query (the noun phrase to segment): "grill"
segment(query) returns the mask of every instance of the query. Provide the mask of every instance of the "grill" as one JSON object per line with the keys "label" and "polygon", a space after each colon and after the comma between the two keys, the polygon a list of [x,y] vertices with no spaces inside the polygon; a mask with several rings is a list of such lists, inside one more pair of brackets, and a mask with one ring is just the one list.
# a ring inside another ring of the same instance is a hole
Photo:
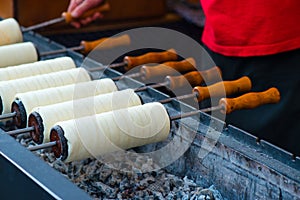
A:
{"label": "grill", "polygon": [[[204,186],[215,185],[226,199],[250,199],[259,198],[282,199],[297,199],[300,195],[300,158],[293,155],[273,145],[231,125],[226,125],[221,121],[202,112],[201,115],[183,119],[174,124],[181,127],[183,134],[190,135],[196,133],[191,145],[183,155],[164,169],[168,172],[181,177],[187,176],[196,182]],[[42,199],[88,199],[92,197],[77,187],[55,170],[21,145],[13,138],[7,135],[4,130],[0,130],[0,178],[1,196],[5,198],[27,198],[38,197]],[[32,41],[40,52],[44,52],[66,48],[64,46],[33,32],[23,34],[26,41]],[[165,105],[170,115],[174,115],[196,109],[186,103],[175,100]],[[150,88],[139,93],[144,102],[151,102],[169,98],[167,94]],[[117,82],[118,89],[137,88],[144,84],[129,77]],[[81,66],[84,58],[81,54],[72,51],[41,58],[45,59],[63,56],[70,56],[75,62],[77,66]],[[203,141],[209,140],[207,132],[220,136],[212,151],[203,147]],[[133,149],[139,153],[158,149],[166,143],[162,142],[158,144],[151,144]],[[123,74],[108,68],[102,77],[112,78]],[[172,137],[177,137],[179,151],[187,142],[184,136],[173,134]],[[84,64],[89,68],[103,66],[94,60],[89,60]],[[92,76],[95,80],[100,76],[100,72],[93,72]],[[204,154],[209,153],[203,158],[199,157],[199,152]],[[200,116],[200,125],[196,122]]]}

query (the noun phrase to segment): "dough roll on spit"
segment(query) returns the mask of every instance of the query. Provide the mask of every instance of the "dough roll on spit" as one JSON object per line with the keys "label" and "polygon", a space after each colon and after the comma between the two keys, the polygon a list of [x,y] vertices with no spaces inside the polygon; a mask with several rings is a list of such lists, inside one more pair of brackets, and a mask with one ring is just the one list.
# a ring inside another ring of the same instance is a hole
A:
{"label": "dough roll on spit", "polygon": [[109,111],[124,108],[141,105],[142,103],[139,96],[131,89],[125,89],[127,90],[118,91],[114,92],[91,97],[64,102],[41,107],[34,108],[32,113],[28,116],[28,127],[35,127],[35,130],[30,132],[33,139],[36,143],[44,143],[49,142],[50,129],[54,126],[55,123],[81,117],[98,114]]}
{"label": "dough roll on spit", "polygon": [[0,21],[0,46],[5,45],[22,42],[23,40],[23,36],[20,27],[18,23],[15,19],[11,18],[10,18]]}
{"label": "dough roll on spit", "polygon": [[162,104],[156,102],[142,105],[103,113],[99,114],[57,123],[51,130],[50,137],[50,141],[56,141],[57,145],[52,148],[53,151],[56,157],[60,158],[66,162],[85,159],[91,157],[98,157],[105,154],[134,147],[140,146],[165,140],[167,138],[170,131],[170,120],[166,110]]}
{"label": "dough roll on spit", "polygon": [[9,45],[1,46],[0,47],[0,67],[4,67],[18,65],[28,63],[30,63],[38,61],[38,53],[33,43],[29,42],[24,42],[26,43],[18,43]]}
{"label": "dough roll on spit", "polygon": [[14,98],[15,99],[11,107],[11,111],[17,113],[16,117],[14,117],[14,124],[19,128],[25,128],[27,124],[27,118],[34,107],[43,106],[79,99],[112,92],[117,90],[115,83],[110,79],[101,79],[97,80],[79,83],[73,84],[57,87],[47,88],[45,89],[16,94]]}
{"label": "dough roll on spit", "polygon": [[77,83],[81,82],[90,81],[91,79],[88,73],[85,69],[81,68],[72,69],[56,72],[51,73],[47,74],[29,77],[13,80],[0,82],[0,113],[2,114],[9,113],[11,108],[11,104],[14,100],[16,94],[26,92],[38,90],[47,88],[60,86]]}
{"label": "dough roll on spit", "polygon": [[2,68],[0,68],[0,81],[4,81],[17,79],[36,75],[45,74],[53,72],[76,68],[76,66],[73,60],[69,57],[60,57],[62,58],[58,58],[42,61],[40,61],[32,63],[19,65]]}

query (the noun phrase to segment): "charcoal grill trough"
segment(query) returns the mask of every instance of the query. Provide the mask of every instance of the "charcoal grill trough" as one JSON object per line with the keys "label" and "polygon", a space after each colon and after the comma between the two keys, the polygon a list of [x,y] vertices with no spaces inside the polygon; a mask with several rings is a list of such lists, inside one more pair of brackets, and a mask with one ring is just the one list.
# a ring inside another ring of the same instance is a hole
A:
{"label": "charcoal grill trough", "polygon": [[[191,145],[183,155],[164,169],[168,172],[181,177],[187,176],[197,183],[207,187],[214,184],[225,199],[298,199],[300,195],[300,158],[250,134],[226,123],[205,113],[200,113],[200,115],[180,120],[176,123],[181,125],[184,133],[189,134],[196,133]],[[6,134],[3,125],[0,131],[0,183],[2,199],[25,199],[29,198],[52,199],[90,199],[90,196],[30,151],[19,143],[12,137]],[[41,53],[54,50],[65,49],[66,47],[36,33],[27,31],[24,35],[24,40],[33,42]],[[157,90],[149,88],[139,93],[144,102],[156,101],[168,98],[168,95]],[[181,112],[196,110],[192,106],[180,101],[175,100],[165,105],[168,110],[169,114],[177,114]],[[81,66],[84,60],[84,56],[71,50],[60,54],[41,57],[41,59],[45,59],[63,56],[70,56],[75,62],[77,66]],[[116,84],[121,89],[142,87],[143,83],[130,78],[124,78]],[[220,136],[213,150],[203,148],[203,142],[207,136],[207,131]],[[158,149],[166,142],[135,148],[134,151],[141,152]],[[123,73],[110,69],[106,69],[103,77],[119,77]],[[92,59],[84,61],[84,65],[89,68],[102,66],[104,65]],[[186,142],[182,136],[171,135],[181,141],[183,147]],[[203,159],[198,156],[200,152],[210,151]],[[93,79],[99,78],[101,72],[92,72]],[[200,117],[200,124],[197,122]]]}

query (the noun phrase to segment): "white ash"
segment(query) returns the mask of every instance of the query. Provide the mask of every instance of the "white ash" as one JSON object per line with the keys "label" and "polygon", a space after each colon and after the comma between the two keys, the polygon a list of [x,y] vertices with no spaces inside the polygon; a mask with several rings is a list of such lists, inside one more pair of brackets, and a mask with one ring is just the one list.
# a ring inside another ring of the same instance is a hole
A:
{"label": "white ash", "polygon": [[[204,188],[187,177],[179,177],[169,173],[162,169],[155,171],[144,173],[139,170],[141,166],[145,168],[154,168],[146,165],[154,165],[151,159],[137,156],[134,161],[129,159],[123,163],[118,163],[119,166],[109,166],[96,159],[88,159],[76,162],[66,163],[58,159],[48,150],[42,150],[34,152],[38,156],[88,194],[94,199],[132,199],[136,200],[143,199],[169,199],[167,200],[176,199],[211,200],[223,200],[221,194],[212,186],[208,188]],[[19,136],[15,139],[25,146],[30,146],[34,145],[29,136],[23,137]],[[115,170],[121,167],[128,169],[126,170]]]}

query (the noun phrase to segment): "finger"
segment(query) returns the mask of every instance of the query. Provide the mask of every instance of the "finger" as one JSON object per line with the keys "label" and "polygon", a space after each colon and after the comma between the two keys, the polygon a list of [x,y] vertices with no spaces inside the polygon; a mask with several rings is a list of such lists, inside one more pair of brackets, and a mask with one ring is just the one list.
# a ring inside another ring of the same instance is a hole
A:
{"label": "finger", "polygon": [[93,21],[92,17],[87,17],[87,18],[80,20],[81,24],[86,25]]}
{"label": "finger", "polygon": [[76,21],[70,23],[73,27],[78,28],[82,27],[80,26],[82,25],[78,22],[74,22]]}
{"label": "finger", "polygon": [[75,10],[76,7],[82,3],[82,1],[81,0],[77,1],[79,0],[71,0],[70,5],[69,3],[68,10],[66,11],[71,12],[74,10]]}
{"label": "finger", "polygon": [[85,0],[72,11],[71,14],[74,18],[77,18],[81,16],[85,12],[92,8],[93,8],[98,5],[101,5],[99,4],[103,1],[91,1]]}
{"label": "finger", "polygon": [[99,12],[98,12],[94,13],[94,15],[92,17],[93,21],[95,21],[95,20],[103,18],[103,14]]}

